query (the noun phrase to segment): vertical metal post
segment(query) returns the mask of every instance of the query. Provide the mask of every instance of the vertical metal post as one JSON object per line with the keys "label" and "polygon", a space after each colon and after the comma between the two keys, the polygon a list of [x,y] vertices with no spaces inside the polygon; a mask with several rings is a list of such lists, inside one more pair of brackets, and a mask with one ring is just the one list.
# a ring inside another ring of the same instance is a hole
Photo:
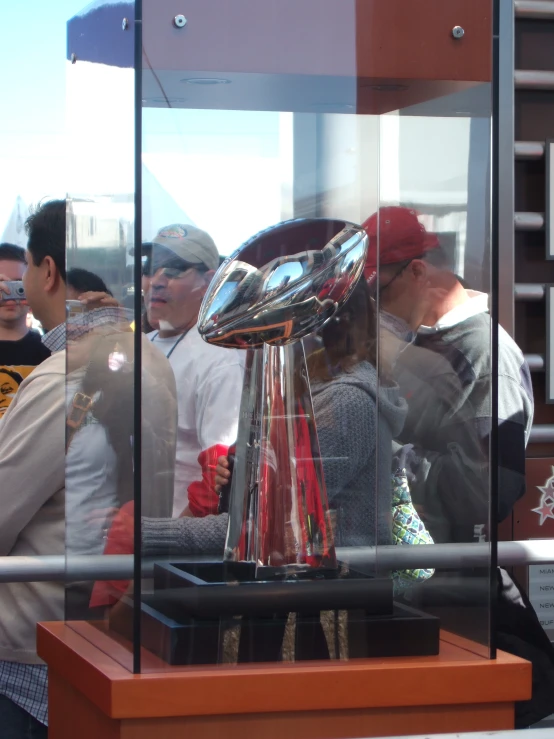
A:
{"label": "vertical metal post", "polygon": [[318,206],[318,149],[320,136],[319,115],[302,113],[293,113],[293,217],[315,217],[319,215]]}
{"label": "vertical metal post", "polygon": [[135,181],[134,204],[135,208],[134,229],[134,275],[135,299],[134,303],[135,323],[134,346],[134,424],[133,438],[134,528],[134,578],[133,597],[134,601],[133,616],[133,673],[141,673],[141,589],[142,567],[141,526],[142,418],[141,391],[142,377],[142,324],[141,320],[142,308],[141,295],[142,273],[141,247],[142,241],[142,43],[142,0],[135,0],[134,55],[134,107],[134,157]]}
{"label": "vertical metal post", "polygon": [[[491,290],[490,303],[491,325],[491,418],[490,463],[490,551],[491,555],[490,570],[490,659],[496,658],[496,629],[498,545],[497,531],[498,513],[499,456],[498,443],[498,353],[500,297],[499,292],[501,279],[500,270],[501,238],[503,223],[503,212],[500,204],[504,194],[499,189],[503,186],[500,167],[504,153],[501,147],[506,144],[502,131],[504,114],[501,105],[501,78],[504,61],[502,51],[504,42],[510,44],[510,39],[503,39],[502,32],[501,14],[509,6],[513,18],[513,1],[493,0],[493,69],[492,92],[492,147],[491,218]],[[512,278],[510,294],[513,321],[513,216],[510,222],[512,242]],[[510,159],[513,183],[513,165],[514,159],[513,139],[510,148]],[[513,186],[511,203],[513,207]]]}
{"label": "vertical metal post", "polygon": [[499,3],[498,14],[498,31],[499,43],[497,65],[498,107],[497,154],[497,170],[496,174],[498,210],[498,242],[500,263],[499,268],[499,317],[501,325],[513,337],[515,330],[514,285],[515,281],[514,186],[514,141],[515,137],[514,118],[515,90],[514,86],[515,46],[515,20],[513,0],[503,0]]}

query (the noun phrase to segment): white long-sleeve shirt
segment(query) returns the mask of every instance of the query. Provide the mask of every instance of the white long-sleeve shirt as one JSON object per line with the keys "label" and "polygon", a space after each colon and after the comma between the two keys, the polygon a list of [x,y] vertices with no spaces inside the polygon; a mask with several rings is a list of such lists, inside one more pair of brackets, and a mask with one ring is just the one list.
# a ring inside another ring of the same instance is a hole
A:
{"label": "white long-sleeve shirt", "polygon": [[[65,520],[64,509],[65,479],[65,352],[57,352],[40,364],[22,383],[17,394],[0,422],[0,501],[2,513],[0,520],[0,555],[25,556],[60,555],[64,553]],[[0,585],[0,660],[39,664],[35,646],[37,621],[58,620],[63,619],[63,583],[4,583]]]}
{"label": "white long-sleeve shirt", "polygon": [[193,327],[180,342],[179,336],[160,338],[156,330],[147,336],[168,358],[174,372],[177,390],[178,422],[173,516],[179,516],[188,503],[188,489],[191,483],[202,480],[202,471],[198,459],[200,453],[217,444],[229,446],[236,441],[243,380],[244,352],[238,350],[218,347],[206,343],[199,334],[197,327]]}

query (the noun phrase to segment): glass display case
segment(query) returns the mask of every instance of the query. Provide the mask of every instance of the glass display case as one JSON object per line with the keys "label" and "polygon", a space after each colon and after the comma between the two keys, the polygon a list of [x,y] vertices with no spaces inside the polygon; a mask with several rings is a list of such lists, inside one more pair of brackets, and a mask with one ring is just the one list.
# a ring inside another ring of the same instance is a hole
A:
{"label": "glass display case", "polygon": [[69,299],[67,318],[66,556],[68,573],[92,556],[103,563],[96,581],[69,580],[66,589],[66,623],[135,672],[164,671],[180,666],[347,659],[436,654],[448,638],[484,659],[494,656],[490,605],[495,576],[496,497],[493,393],[498,373],[492,351],[491,296],[491,19],[479,2],[457,3],[454,10],[432,1],[423,21],[416,7],[390,0],[201,1],[139,0],[132,2],[92,3],[68,21],[68,157],[67,266],[101,276],[109,294],[93,295],[87,305]]}

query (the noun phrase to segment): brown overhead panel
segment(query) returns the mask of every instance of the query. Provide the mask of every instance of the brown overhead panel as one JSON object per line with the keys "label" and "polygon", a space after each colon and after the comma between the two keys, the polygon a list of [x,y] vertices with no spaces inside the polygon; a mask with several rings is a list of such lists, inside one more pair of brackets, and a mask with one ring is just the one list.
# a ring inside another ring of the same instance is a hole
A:
{"label": "brown overhead panel", "polygon": [[[297,111],[302,112],[384,113],[450,94],[492,79],[492,0],[345,0],[180,0],[146,0],[143,13],[144,69],[143,89],[145,105],[196,108]],[[187,20],[178,28],[173,23],[177,9]],[[455,26],[464,29],[461,39],[453,36]]]}

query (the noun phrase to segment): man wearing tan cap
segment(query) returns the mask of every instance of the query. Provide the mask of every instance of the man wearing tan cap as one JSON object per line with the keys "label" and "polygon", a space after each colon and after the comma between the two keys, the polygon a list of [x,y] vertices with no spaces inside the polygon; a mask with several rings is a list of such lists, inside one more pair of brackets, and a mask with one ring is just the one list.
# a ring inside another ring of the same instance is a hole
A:
{"label": "man wearing tan cap", "polygon": [[168,358],[175,375],[178,398],[178,427],[173,516],[179,516],[186,510],[194,514],[205,508],[197,504],[213,490],[212,472],[218,455],[226,453],[229,446],[236,439],[243,379],[242,355],[239,351],[208,345],[199,335],[196,324],[203,296],[220,262],[219,252],[209,234],[191,225],[174,224],[161,229],[153,240],[148,282],[145,297],[148,321],[160,329],[147,334],[149,338]]}

